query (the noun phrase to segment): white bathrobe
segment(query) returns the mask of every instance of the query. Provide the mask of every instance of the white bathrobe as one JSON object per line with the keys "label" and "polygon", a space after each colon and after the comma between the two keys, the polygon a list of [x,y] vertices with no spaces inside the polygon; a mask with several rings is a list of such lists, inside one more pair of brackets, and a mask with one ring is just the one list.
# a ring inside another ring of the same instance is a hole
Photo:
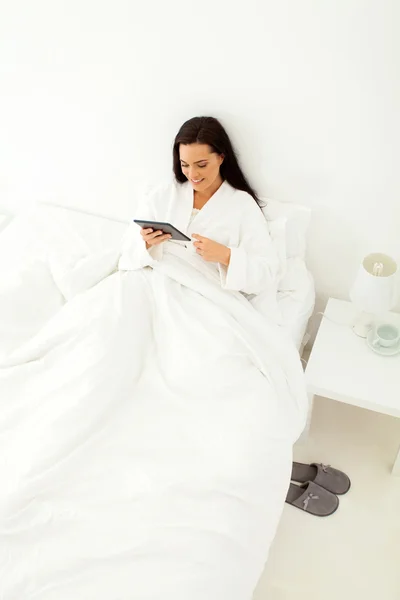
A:
{"label": "white bathrobe", "polygon": [[[195,263],[212,277],[218,272],[221,285],[224,289],[243,292],[247,294],[257,294],[270,288],[276,289],[276,276],[279,268],[278,259],[274,251],[270,237],[266,220],[258,205],[252,197],[245,192],[236,190],[225,181],[217,191],[197,214],[189,226],[190,217],[193,207],[193,189],[189,182],[182,184],[176,182],[160,187],[148,195],[137,209],[137,219],[169,222],[190,237],[194,232],[231,248],[231,255],[229,267],[213,263],[206,263],[201,257],[195,256]],[[162,259],[165,250],[171,251],[171,245],[177,245],[188,248],[194,255],[196,249],[190,243],[169,241],[146,250],[138,225],[132,222],[128,231],[119,262],[119,270],[133,270],[147,266],[151,266]]]}
{"label": "white bathrobe", "polygon": [[0,362],[0,594],[2,599],[73,600],[249,600],[264,566],[281,515],[291,473],[292,445],[306,423],[307,400],[300,360],[294,344],[275,323],[257,313],[244,294],[256,294],[273,286],[277,263],[262,213],[253,199],[224,183],[188,226],[193,204],[193,193],[189,185],[172,184],[151,194],[135,212],[133,218],[167,221],[188,234],[198,233],[232,248],[229,269],[203,260],[189,244],[169,241],[147,252],[137,224],[130,224],[120,250],[96,284],[93,279],[97,256],[63,278],[71,300],[33,337]]}

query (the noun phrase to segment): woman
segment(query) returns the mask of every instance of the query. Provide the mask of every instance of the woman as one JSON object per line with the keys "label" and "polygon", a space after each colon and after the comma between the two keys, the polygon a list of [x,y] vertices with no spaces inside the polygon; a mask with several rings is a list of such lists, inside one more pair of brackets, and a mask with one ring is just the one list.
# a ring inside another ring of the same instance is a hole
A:
{"label": "woman", "polygon": [[[173,167],[176,183],[158,190],[146,202],[145,206],[138,208],[138,215],[145,220],[167,221],[184,231],[194,239],[193,247],[202,262],[206,261],[209,273],[218,272],[222,288],[253,294],[271,288],[276,291],[276,275],[279,267],[277,258],[273,250],[265,218],[258,205],[258,198],[248,183],[239,166],[229,138],[221,124],[212,117],[198,117],[185,122],[176,136],[173,151]],[[163,256],[163,244],[169,240],[170,235],[144,228],[141,233],[144,243],[138,238],[137,225],[133,224],[119,264],[120,269],[132,269],[151,265]]]}
{"label": "woman", "polygon": [[65,274],[73,290],[79,274],[81,290],[32,338],[0,364],[0,475],[2,483],[0,502],[0,578],[4,600],[34,596],[40,600],[116,600],[120,598],[162,600],[249,600],[261,573],[282,511],[291,473],[292,445],[304,426],[307,404],[298,352],[276,324],[258,314],[246,297],[273,288],[277,265],[265,221],[255,195],[242,174],[225,131],[214,118],[195,118],[184,124],[176,138],[174,148],[175,182],[151,193],[137,210],[135,218],[170,222],[193,238],[194,243],[175,242],[158,231],[142,230],[132,222],[115,257],[115,265],[96,285],[92,285],[93,268],[87,262],[87,289],[82,289],[82,271]]}

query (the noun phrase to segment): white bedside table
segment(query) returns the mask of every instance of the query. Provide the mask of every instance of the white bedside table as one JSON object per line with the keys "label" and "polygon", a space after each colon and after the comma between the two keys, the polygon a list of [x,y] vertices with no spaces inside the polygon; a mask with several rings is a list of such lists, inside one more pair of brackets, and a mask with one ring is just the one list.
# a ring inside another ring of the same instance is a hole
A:
{"label": "white bedside table", "polygon": [[[351,327],[356,311],[351,303],[331,298],[328,302],[306,369],[307,388],[310,398],[310,410],[307,428],[302,437],[307,435],[311,422],[313,397],[317,395],[392,416],[400,417],[400,354],[392,357],[383,357],[373,352],[367,345],[365,340],[354,334]],[[386,321],[400,326],[400,314],[388,312]],[[400,475],[400,450],[393,467],[393,474]]]}

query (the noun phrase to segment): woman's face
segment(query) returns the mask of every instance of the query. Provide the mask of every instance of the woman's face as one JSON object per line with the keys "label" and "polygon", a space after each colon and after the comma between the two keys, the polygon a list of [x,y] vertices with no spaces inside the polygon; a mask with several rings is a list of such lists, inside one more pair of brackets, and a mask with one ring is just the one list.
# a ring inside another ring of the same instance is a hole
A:
{"label": "woman's face", "polygon": [[215,183],[221,180],[220,171],[220,166],[223,162],[224,156],[212,151],[212,149],[206,144],[193,143],[188,145],[180,144],[179,151],[182,171],[189,181],[195,190],[200,192],[204,191]]}

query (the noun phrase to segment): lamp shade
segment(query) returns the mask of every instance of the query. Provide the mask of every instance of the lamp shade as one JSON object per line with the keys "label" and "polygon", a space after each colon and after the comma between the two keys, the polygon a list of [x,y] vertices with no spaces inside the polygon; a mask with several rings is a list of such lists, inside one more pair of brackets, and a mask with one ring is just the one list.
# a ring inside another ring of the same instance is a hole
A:
{"label": "lamp shade", "polygon": [[377,313],[384,312],[391,309],[396,302],[396,280],[397,264],[390,256],[379,253],[366,255],[360,266],[354,283],[350,291],[350,299],[357,308],[368,313]]}

